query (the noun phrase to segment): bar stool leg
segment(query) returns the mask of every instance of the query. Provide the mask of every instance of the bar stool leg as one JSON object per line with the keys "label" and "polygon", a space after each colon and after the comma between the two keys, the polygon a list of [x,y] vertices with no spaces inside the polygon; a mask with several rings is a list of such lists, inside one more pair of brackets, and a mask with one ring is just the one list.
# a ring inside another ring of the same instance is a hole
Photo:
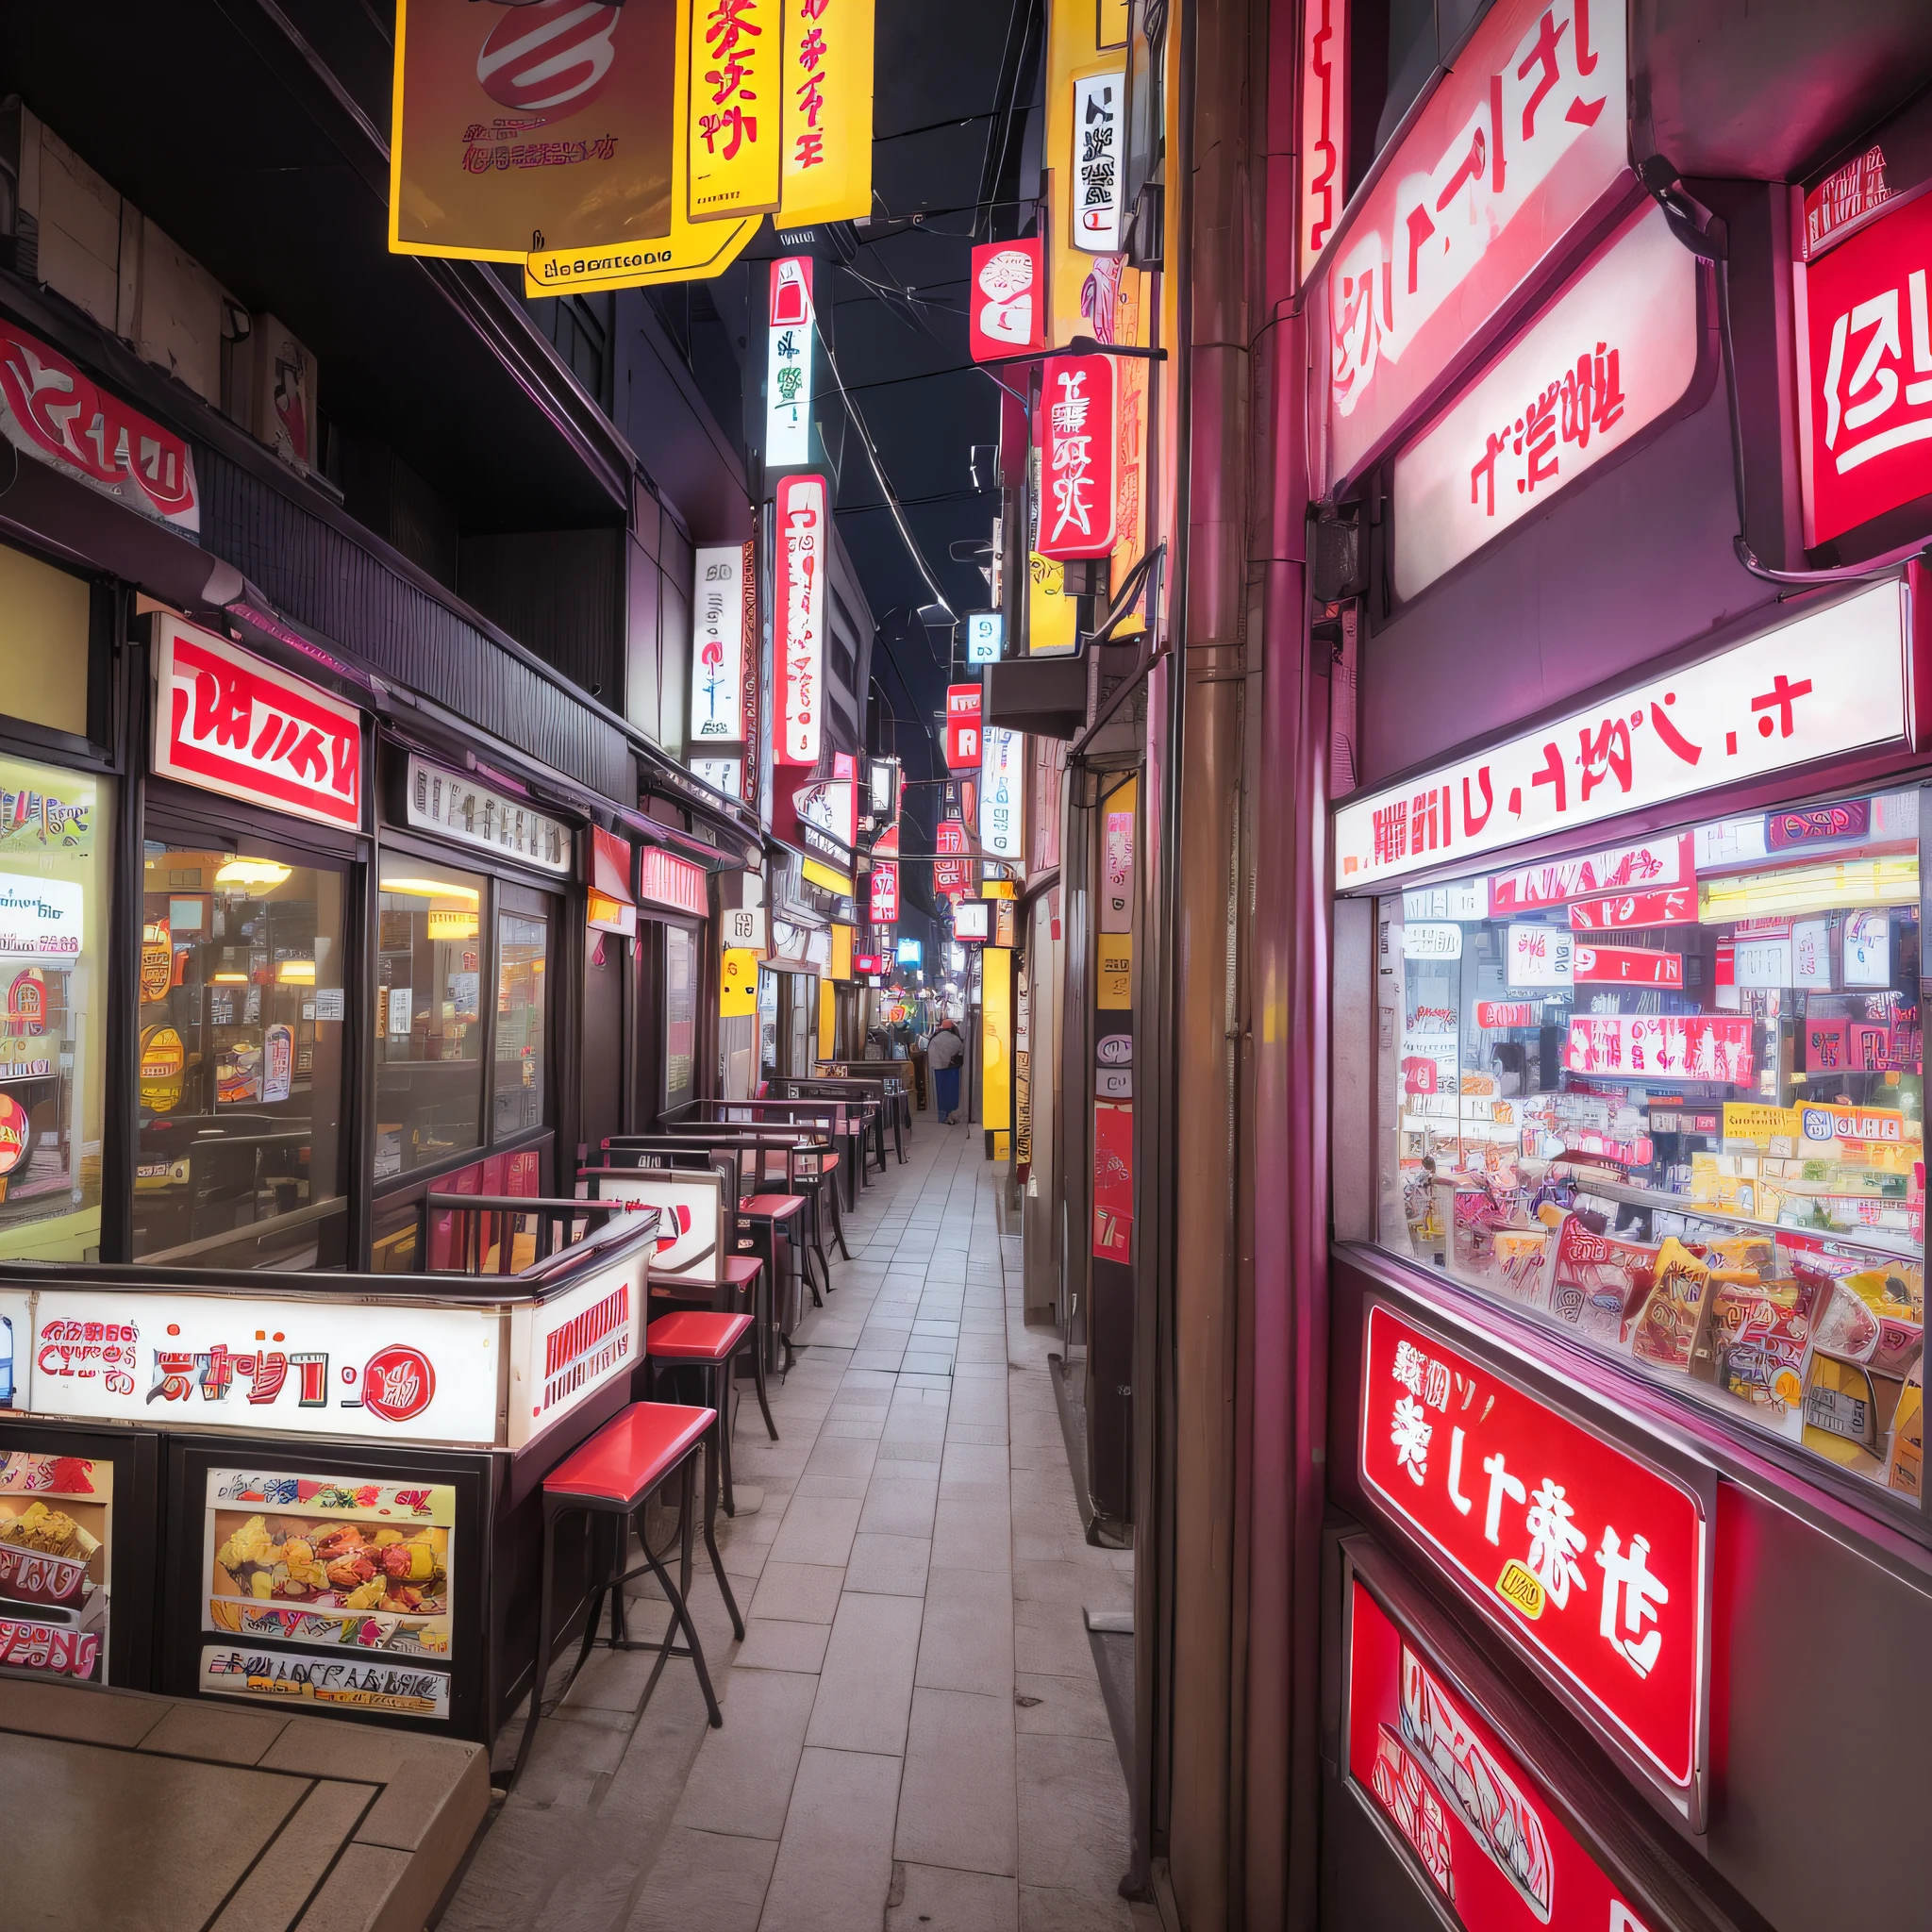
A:
{"label": "bar stool leg", "polygon": [[560,1512],[546,1496],[543,1505],[543,1534],[538,1643],[533,1670],[529,1713],[507,1785],[514,1787],[527,1760],[538,1725],[548,1672],[552,1641],[552,1598],[554,1586],[556,1524]]}
{"label": "bar stool leg", "polygon": [[745,1628],[719,1553],[715,1536],[716,1460],[711,1452],[711,1445],[707,1445],[708,1477],[706,1491],[705,1538],[716,1579],[731,1620],[737,1640],[741,1642],[745,1636]]}
{"label": "bar stool leg", "polygon": [[834,1237],[844,1258],[850,1261],[852,1257],[842,1224],[842,1209],[838,1177],[835,1174],[830,1190],[830,1196]]}
{"label": "bar stool leg", "polygon": [[758,1405],[771,1441],[776,1441],[779,1438],[771,1410],[768,1396],[764,1354],[755,1333],[751,1338],[755,1385]]}
{"label": "bar stool leg", "polygon": [[707,1374],[715,1389],[714,1409],[719,1419],[720,1460],[722,1472],[724,1507],[727,1516],[735,1518],[735,1499],[731,1463],[729,1417],[728,1408],[731,1392],[731,1371],[735,1357],[726,1357],[723,1362],[711,1364]]}
{"label": "bar stool leg", "polygon": [[[682,1627],[708,1707],[711,1728],[723,1728],[723,1719],[703,1654],[701,1643],[684,1598],[660,1559],[651,1548],[646,1537],[641,1540],[646,1559],[672,1607],[672,1618],[661,1647],[658,1669],[671,1651],[677,1629]],[[684,1492],[689,1522],[689,1503],[691,1495],[690,1459],[686,1458]]]}

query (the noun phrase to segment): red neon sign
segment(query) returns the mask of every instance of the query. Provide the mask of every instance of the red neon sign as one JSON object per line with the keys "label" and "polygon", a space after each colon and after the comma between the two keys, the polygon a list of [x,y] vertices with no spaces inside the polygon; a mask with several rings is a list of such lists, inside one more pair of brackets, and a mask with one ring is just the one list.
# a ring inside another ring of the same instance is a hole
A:
{"label": "red neon sign", "polygon": [[1055,358],[1045,363],[1041,402],[1041,478],[1036,552],[1051,559],[1078,559],[1109,556],[1115,546],[1117,524],[1118,402],[1113,361],[1106,355]]}
{"label": "red neon sign", "polygon": [[1472,1359],[1433,1332],[1374,1304],[1366,1328],[1360,1458],[1365,1487],[1438,1555],[1450,1575],[1529,1656],[1577,1694],[1669,1789],[1688,1792],[1698,1772],[1708,1609],[1704,1505],[1693,1491]]}
{"label": "red neon sign", "polygon": [[822,687],[825,562],[829,538],[828,497],[824,478],[815,475],[787,475],[777,483],[778,579],[774,600],[774,659],[778,675],[780,728],[774,738],[774,763],[814,767],[819,761],[823,703]]}
{"label": "red neon sign", "polygon": [[981,762],[981,736],[982,694],[978,684],[948,685],[946,699],[946,757],[949,769],[978,769]]}
{"label": "red neon sign", "polygon": [[[972,866],[968,859],[944,859],[935,863],[934,883],[936,892],[944,895],[967,892],[972,888]],[[940,853],[961,854],[967,850],[965,827],[958,818],[941,819],[937,826],[936,846]]]}
{"label": "red neon sign", "polygon": [[1622,946],[1577,943],[1573,950],[1573,975],[1576,983],[1599,983],[1677,989],[1684,985],[1684,965],[1682,954]]}
{"label": "red neon sign", "polygon": [[1047,343],[1046,265],[1044,238],[981,244],[973,250],[968,316],[970,355],[974,361],[1010,358],[1043,350]]}
{"label": "red neon sign", "polygon": [[1696,923],[1698,916],[1697,894],[1693,885],[1659,891],[1632,892],[1600,899],[1571,902],[1569,908],[1569,922],[1573,932],[1624,930]]}
{"label": "red neon sign", "polygon": [[895,924],[899,915],[899,880],[897,863],[874,861],[870,874],[869,915],[871,923],[875,925]]}
{"label": "red neon sign", "polygon": [[1649,1925],[1567,1827],[1545,1793],[1482,1715],[1408,1630],[1397,1624],[1357,1579],[1350,1595],[1348,1681],[1348,1763],[1351,1781],[1395,1831],[1457,1923],[1490,1932],[1556,1928],[1556,1932],[1649,1932]]}

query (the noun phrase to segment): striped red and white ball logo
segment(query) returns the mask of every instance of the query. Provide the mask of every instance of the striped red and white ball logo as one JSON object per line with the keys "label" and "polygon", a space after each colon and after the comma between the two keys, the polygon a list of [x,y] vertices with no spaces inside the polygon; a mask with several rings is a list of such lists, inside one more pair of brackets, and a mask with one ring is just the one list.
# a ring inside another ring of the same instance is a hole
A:
{"label": "striped red and white ball logo", "polygon": [[578,109],[601,92],[614,62],[614,35],[622,8],[609,4],[585,4],[585,0],[540,0],[540,4],[507,8],[478,53],[477,80],[491,99],[515,111]]}

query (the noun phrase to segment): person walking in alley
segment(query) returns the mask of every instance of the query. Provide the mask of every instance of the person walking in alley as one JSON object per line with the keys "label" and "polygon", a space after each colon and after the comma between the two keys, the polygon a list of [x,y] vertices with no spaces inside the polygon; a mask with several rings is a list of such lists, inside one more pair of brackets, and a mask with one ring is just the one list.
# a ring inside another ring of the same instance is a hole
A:
{"label": "person walking in alley", "polygon": [[936,1028],[926,1046],[927,1061],[933,1076],[936,1108],[945,1124],[956,1124],[958,1113],[960,1088],[960,1068],[965,1053],[964,1043],[954,1023],[947,1018]]}

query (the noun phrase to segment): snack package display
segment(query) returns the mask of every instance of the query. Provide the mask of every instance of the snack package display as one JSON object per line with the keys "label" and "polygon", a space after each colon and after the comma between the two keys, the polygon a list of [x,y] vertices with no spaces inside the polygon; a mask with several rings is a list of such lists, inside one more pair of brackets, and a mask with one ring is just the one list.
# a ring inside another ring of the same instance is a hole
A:
{"label": "snack package display", "polygon": [[1859,1365],[1840,1360],[1821,1351],[1815,1351],[1805,1396],[1803,1441],[1810,1450],[1860,1474],[1875,1475],[1879,1473],[1881,1442],[1903,1388],[1901,1383],[1886,1383]]}
{"label": "snack package display", "polygon": [[114,1466],[108,1462],[67,1456],[15,1452],[0,1455],[0,1665],[105,1683]]}
{"label": "snack package display", "polygon": [[1713,1290],[1708,1316],[1692,1349],[1690,1371],[1693,1379],[1711,1385],[1728,1398],[1750,1406],[1760,1423],[1790,1437],[1800,1432],[1806,1368],[1811,1343],[1813,1308],[1827,1289],[1818,1276],[1790,1276],[1762,1280],[1720,1277]]}
{"label": "snack package display", "polygon": [[208,1476],[205,1629],[256,1641],[275,1641],[447,1657],[451,1643],[451,1569],[455,1491],[448,1485],[409,1485],[310,1475],[215,1469]]}
{"label": "snack package display", "polygon": [[1622,1352],[1630,1345],[1632,1318],[1653,1289],[1659,1251],[1656,1247],[1591,1232],[1574,1213],[1562,1213],[1557,1226],[1544,1306],[1556,1320],[1599,1346]]}
{"label": "snack package display", "polygon": [[1911,1368],[1893,1416],[1887,1478],[1889,1488],[1917,1499],[1923,1491],[1924,1430],[1923,1376],[1923,1357]]}

